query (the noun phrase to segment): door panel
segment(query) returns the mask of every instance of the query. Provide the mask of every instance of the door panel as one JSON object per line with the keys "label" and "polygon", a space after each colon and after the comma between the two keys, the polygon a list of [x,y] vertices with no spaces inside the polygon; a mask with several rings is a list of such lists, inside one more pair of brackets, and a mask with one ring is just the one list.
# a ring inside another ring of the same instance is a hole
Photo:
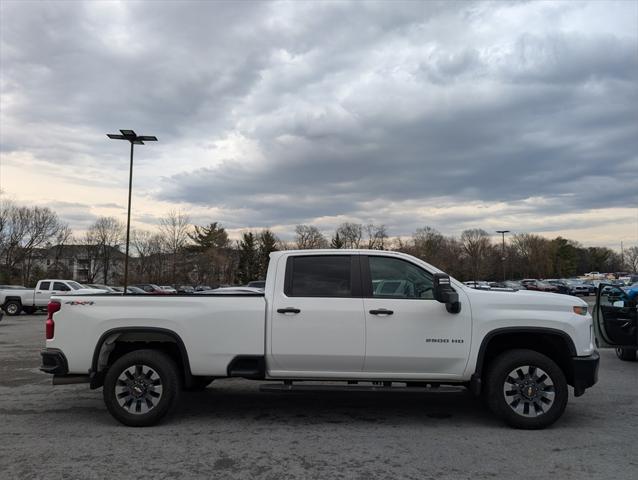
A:
{"label": "door panel", "polygon": [[363,300],[360,294],[360,280],[358,256],[354,255],[317,256],[302,255],[288,257],[284,288],[276,288],[271,314],[271,334],[272,374],[276,377],[276,371],[287,371],[302,372],[306,375],[316,372],[338,373],[343,372],[362,372],[365,347],[365,317],[363,313]]}
{"label": "door panel", "polygon": [[47,305],[50,299],[51,295],[51,282],[40,282],[40,288],[35,290],[35,304],[40,306]]}
{"label": "door panel", "polygon": [[[469,308],[462,308],[459,314],[448,314],[445,305],[432,299],[432,275],[418,266],[397,258],[371,256],[362,258],[362,273],[364,296],[364,307],[366,319],[366,350],[364,372],[420,373],[431,375],[462,375],[466,367],[471,341],[471,317]],[[384,314],[383,310],[393,312]]]}
{"label": "door panel", "polygon": [[630,301],[624,291],[618,287],[614,286],[601,284],[599,287],[597,297],[597,313],[596,317],[597,327],[597,335],[604,344],[603,346],[634,346],[638,345],[638,310],[635,301]]}

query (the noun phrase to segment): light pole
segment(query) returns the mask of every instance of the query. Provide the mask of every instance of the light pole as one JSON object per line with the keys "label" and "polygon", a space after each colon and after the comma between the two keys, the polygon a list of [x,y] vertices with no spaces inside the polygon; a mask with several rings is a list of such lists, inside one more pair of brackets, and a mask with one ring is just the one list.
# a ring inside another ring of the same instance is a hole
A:
{"label": "light pole", "polygon": [[503,281],[507,280],[506,279],[506,274],[505,263],[506,259],[505,252],[505,243],[504,239],[505,233],[510,233],[510,231],[508,230],[499,230],[501,231],[496,231],[496,233],[500,233],[502,236],[502,256],[503,276]]}
{"label": "light pole", "polygon": [[132,183],[133,164],[134,144],[143,145],[145,141],[157,141],[157,137],[153,136],[139,136],[132,130],[120,130],[121,134],[106,134],[111,139],[126,140],[130,142],[130,165],[129,178],[128,201],[126,236],[125,255],[123,295],[126,295],[128,283],[128,269],[129,249],[130,227],[131,205]]}

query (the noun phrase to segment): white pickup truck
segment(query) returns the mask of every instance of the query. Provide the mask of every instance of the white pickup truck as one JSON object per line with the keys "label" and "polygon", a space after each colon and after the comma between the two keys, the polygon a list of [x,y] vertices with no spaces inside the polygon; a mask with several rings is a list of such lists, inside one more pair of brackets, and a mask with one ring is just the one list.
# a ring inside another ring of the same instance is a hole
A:
{"label": "white pickup truck", "polygon": [[46,323],[46,347],[42,352],[42,370],[54,375],[53,384],[90,382],[91,388],[103,387],[104,402],[114,418],[129,426],[144,426],[156,423],[176,404],[181,389],[203,388],[216,378],[235,377],[284,382],[285,389],[308,388],[308,381],[346,382],[345,389],[358,382],[357,390],[383,388],[420,388],[445,384],[465,386],[476,395],[483,395],[491,409],[513,427],[530,429],[547,427],[562,415],[568,399],[568,384],[578,397],[597,381],[599,357],[594,344],[592,320],[585,303],[575,297],[527,291],[485,291],[468,288],[429,264],[403,253],[366,250],[309,250],[271,253],[264,293],[209,295],[69,295],[51,298]]}
{"label": "white pickup truck", "polygon": [[52,279],[39,280],[34,289],[14,288],[0,289],[0,306],[9,316],[18,315],[23,311],[28,314],[33,314],[36,310],[46,308],[51,296],[71,292],[74,294],[87,294],[106,293],[106,291],[98,289],[88,288],[72,280]]}

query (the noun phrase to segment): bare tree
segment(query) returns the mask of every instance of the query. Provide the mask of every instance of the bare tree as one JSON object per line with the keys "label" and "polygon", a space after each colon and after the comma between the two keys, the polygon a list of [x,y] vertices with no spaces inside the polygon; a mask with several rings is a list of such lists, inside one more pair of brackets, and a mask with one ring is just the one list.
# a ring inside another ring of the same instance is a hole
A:
{"label": "bare tree", "polygon": [[187,245],[189,241],[191,230],[190,219],[188,215],[180,211],[173,211],[168,212],[167,216],[160,220],[160,234],[164,243],[166,252],[171,256],[171,283],[177,283],[177,266],[184,249]]}
{"label": "bare tree", "polygon": [[483,272],[485,261],[489,253],[491,246],[489,235],[483,229],[470,229],[462,232],[461,237],[461,242],[465,256],[468,258],[470,265],[470,270],[473,280],[479,280]]}
{"label": "bare tree", "polygon": [[30,282],[32,262],[36,249],[42,248],[55,237],[62,226],[56,213],[46,207],[31,207],[17,206],[10,202],[5,202],[0,209],[0,221],[2,225],[0,249],[4,266],[8,271],[8,277],[19,276],[24,284]]}
{"label": "bare tree", "polygon": [[79,267],[83,274],[82,276],[86,279],[86,283],[94,283],[101,268],[101,262],[99,262],[99,254],[100,250],[97,237],[94,231],[89,228],[84,234],[78,242],[81,246],[82,251],[82,255],[80,259],[78,259]]}
{"label": "bare tree", "polygon": [[435,229],[428,226],[417,229],[413,236],[413,241],[416,255],[419,257],[431,262],[443,245],[444,241],[443,235]]}
{"label": "bare tree", "polygon": [[71,229],[68,225],[62,225],[55,238],[52,246],[50,250],[53,254],[53,261],[47,270],[47,275],[55,278],[58,277],[68,277],[72,275],[72,272],[67,265],[63,264],[63,253],[65,248],[71,241],[73,237],[73,233]]}
{"label": "bare tree", "polygon": [[133,254],[137,257],[133,263],[134,267],[134,273],[133,278],[140,282],[159,282],[163,283],[163,275],[165,268],[163,250],[163,238],[158,234],[140,230],[133,230],[131,233],[131,243]]}
{"label": "bare tree", "polygon": [[106,284],[110,282],[110,270],[118,253],[123,239],[124,227],[118,220],[113,217],[99,217],[89,229],[89,233],[97,249],[97,259],[100,265],[103,281]]}
{"label": "bare tree", "polygon": [[296,247],[299,249],[312,249],[327,248],[328,244],[327,240],[315,226],[309,225],[298,225],[295,227],[296,237]]}
{"label": "bare tree", "polygon": [[523,276],[527,276],[535,278],[543,278],[551,274],[553,270],[552,259],[553,257],[550,245],[550,241],[545,238],[534,234],[524,233],[512,235],[511,243],[515,253],[520,263],[520,268]]}
{"label": "bare tree", "polygon": [[385,225],[368,224],[364,227],[367,237],[367,248],[370,249],[384,250],[386,242],[388,237]]}
{"label": "bare tree", "polygon": [[638,246],[634,246],[627,249],[624,254],[624,258],[626,266],[634,273],[638,272]]}
{"label": "bare tree", "polygon": [[361,240],[363,235],[363,228],[361,224],[346,222],[338,226],[336,230],[340,237],[340,239],[343,244],[343,248],[360,248],[361,244]]}

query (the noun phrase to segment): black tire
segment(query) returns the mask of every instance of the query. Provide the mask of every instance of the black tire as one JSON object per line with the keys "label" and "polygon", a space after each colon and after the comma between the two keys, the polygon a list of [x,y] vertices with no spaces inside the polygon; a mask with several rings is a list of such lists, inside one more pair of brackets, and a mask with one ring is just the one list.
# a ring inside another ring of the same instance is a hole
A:
{"label": "black tire", "polygon": [[495,358],[488,367],[486,379],[486,398],[489,408],[499,417],[512,427],[522,429],[541,429],[552,425],[564,412],[568,398],[568,388],[564,373],[552,359],[536,351],[520,349],[507,351]]}
{"label": "black tire", "polygon": [[633,348],[629,348],[617,347],[615,350],[617,355],[620,360],[627,361],[636,361],[637,359],[637,350]]}
{"label": "black tire", "polygon": [[137,350],[127,354],[116,360],[108,370],[104,379],[103,396],[107,408],[113,417],[125,425],[135,427],[151,426],[159,422],[165,415],[169,413],[178,402],[180,390],[180,379],[177,367],[171,358],[162,352],[154,350]]}
{"label": "black tire", "polygon": [[19,315],[22,311],[22,306],[21,302],[13,300],[12,300],[5,303],[4,308],[5,312],[10,316],[14,316]]}
{"label": "black tire", "polygon": [[193,376],[191,379],[191,385],[187,387],[183,387],[185,391],[203,391],[214,381],[215,377],[205,376]]}

